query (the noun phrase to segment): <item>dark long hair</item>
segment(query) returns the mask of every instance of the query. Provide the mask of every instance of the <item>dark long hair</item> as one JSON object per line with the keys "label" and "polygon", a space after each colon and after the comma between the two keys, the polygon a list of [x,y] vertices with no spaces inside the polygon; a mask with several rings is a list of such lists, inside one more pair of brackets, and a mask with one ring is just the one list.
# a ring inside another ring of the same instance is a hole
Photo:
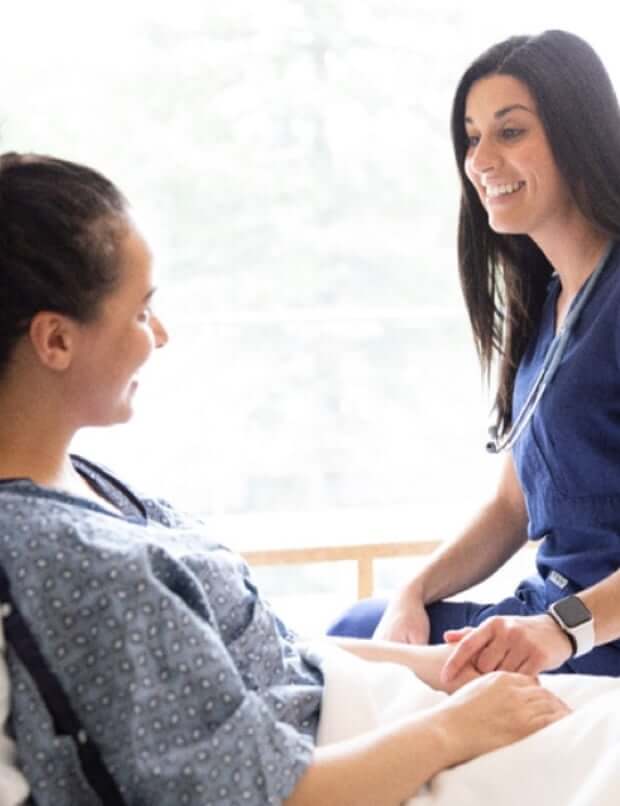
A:
{"label": "dark long hair", "polygon": [[487,214],[474,187],[465,175],[464,164],[468,146],[464,120],[467,96],[475,81],[493,74],[509,75],[523,82],[532,94],[555,161],[579,210],[595,229],[608,237],[620,238],[620,110],[615,92],[603,64],[590,46],[576,35],[552,29],[534,37],[515,36],[492,47],[475,60],[460,80],[453,103],[451,125],[454,150],[462,186],[458,233],[459,270],[465,300],[482,369],[488,380],[495,359],[499,360],[498,386],[495,401],[498,429],[500,435],[510,427],[512,393],[517,366],[539,321],[548,283],[553,270],[543,253],[527,235],[499,235],[489,227]]}
{"label": "dark long hair", "polygon": [[127,227],[126,201],[114,184],[97,172],[84,166],[50,157],[31,154],[6,153],[0,156],[0,376],[5,371],[17,342],[27,330],[34,315],[41,310],[49,310],[65,314],[82,323],[96,318],[102,298],[114,288],[118,280],[118,244]]}

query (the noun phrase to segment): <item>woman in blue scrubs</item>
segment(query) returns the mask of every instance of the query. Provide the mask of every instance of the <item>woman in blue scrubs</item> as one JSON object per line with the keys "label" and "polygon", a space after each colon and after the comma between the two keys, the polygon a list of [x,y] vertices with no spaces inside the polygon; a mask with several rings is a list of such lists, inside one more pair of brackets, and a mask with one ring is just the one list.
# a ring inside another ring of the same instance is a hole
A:
{"label": "woman in blue scrubs", "polygon": [[[475,518],[450,542],[446,542],[389,603],[371,599],[354,606],[329,631],[415,643],[455,642],[455,649],[443,672],[447,680],[470,661],[482,672],[501,669],[534,673],[550,670],[620,676],[620,243],[620,111],[614,90],[600,59],[582,39],[561,31],[548,31],[536,37],[514,37],[487,50],[467,69],[458,86],[452,110],[452,136],[462,187],[458,240],[462,287],[483,371],[487,374],[497,361],[499,380],[495,403],[497,419],[495,450],[509,443],[498,487]],[[487,578],[530,539],[539,542],[536,576],[523,581],[512,595],[497,603],[443,601]],[[553,377],[541,380],[542,367],[556,361]]]}

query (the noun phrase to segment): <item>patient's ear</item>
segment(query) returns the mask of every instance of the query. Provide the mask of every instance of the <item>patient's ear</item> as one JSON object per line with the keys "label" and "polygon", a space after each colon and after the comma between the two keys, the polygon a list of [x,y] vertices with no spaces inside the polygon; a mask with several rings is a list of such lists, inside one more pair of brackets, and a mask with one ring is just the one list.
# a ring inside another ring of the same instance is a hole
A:
{"label": "patient's ear", "polygon": [[34,351],[43,365],[48,368],[55,371],[64,371],[70,366],[75,345],[75,331],[76,323],[68,317],[55,312],[41,311],[36,314],[31,321],[29,329],[30,342]]}

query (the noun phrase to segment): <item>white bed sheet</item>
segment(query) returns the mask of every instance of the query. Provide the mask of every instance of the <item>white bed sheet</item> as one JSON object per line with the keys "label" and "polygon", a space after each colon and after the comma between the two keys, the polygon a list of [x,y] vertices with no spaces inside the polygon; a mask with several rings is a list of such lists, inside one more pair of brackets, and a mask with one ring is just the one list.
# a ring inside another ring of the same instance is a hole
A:
{"label": "white bed sheet", "polygon": [[[620,680],[606,677],[596,678],[578,675],[542,675],[542,683],[563,698],[575,710],[568,717],[521,741],[439,774],[407,802],[410,806],[573,806],[620,806]],[[447,695],[429,688],[403,667],[392,664],[368,663],[332,646],[317,644],[311,648],[323,656],[326,685],[317,744],[325,744],[353,737],[363,731],[387,724],[405,714],[434,705]],[[412,764],[416,750],[412,747]]]}

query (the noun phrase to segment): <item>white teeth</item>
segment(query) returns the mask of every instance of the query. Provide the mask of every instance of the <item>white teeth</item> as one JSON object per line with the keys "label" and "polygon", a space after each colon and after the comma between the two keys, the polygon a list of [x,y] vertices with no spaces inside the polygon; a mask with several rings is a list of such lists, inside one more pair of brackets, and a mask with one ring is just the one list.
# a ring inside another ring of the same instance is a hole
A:
{"label": "white teeth", "polygon": [[486,193],[487,197],[493,198],[514,193],[524,186],[525,182],[516,182],[512,184],[492,186],[486,187]]}

